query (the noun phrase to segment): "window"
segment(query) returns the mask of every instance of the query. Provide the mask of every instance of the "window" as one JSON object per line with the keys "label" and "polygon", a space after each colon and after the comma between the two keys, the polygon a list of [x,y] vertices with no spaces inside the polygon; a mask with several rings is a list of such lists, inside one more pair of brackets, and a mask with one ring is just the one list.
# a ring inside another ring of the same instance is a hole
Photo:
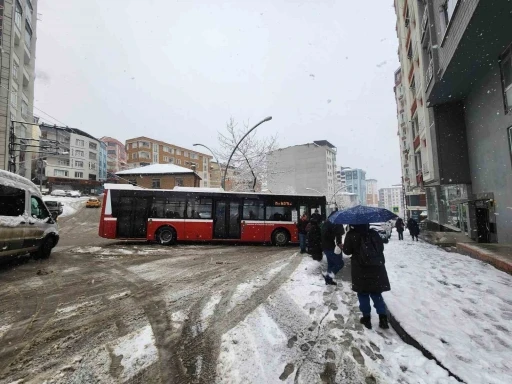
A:
{"label": "window", "polygon": [[137,153],[133,153],[132,155],[132,159],[137,159],[138,158],[138,154]]}
{"label": "window", "polygon": [[13,61],[13,78],[17,80],[18,78],[19,64],[15,61]]}
{"label": "window", "polygon": [[0,216],[19,216],[24,214],[25,208],[25,191],[21,189],[3,185],[0,185]]}
{"label": "window", "polygon": [[68,159],[58,159],[58,165],[67,166],[71,165],[70,164],[70,160]]}
{"label": "window", "polygon": [[189,157],[189,152],[184,152],[184,156],[187,157]]}
{"label": "window", "polygon": [[21,113],[22,117],[24,120],[28,120],[29,118],[29,110],[28,103],[24,100],[22,100],[21,105]]}
{"label": "window", "polygon": [[212,219],[212,198],[203,198],[197,197],[195,198],[189,198],[187,206],[187,218],[196,219]]}
{"label": "window", "polygon": [[174,158],[170,157],[172,158],[169,158],[168,162],[170,163],[174,163],[175,162]]}
{"label": "window", "polygon": [[265,220],[265,207],[263,201],[257,200],[245,199],[243,206],[243,213],[242,220]]}
{"label": "window", "polygon": [[96,175],[92,174],[89,174],[89,180],[91,180],[95,181],[96,179]]}
{"label": "window", "polygon": [[450,22],[453,15],[458,2],[458,0],[446,0],[444,4],[441,5],[440,13],[441,13],[440,17],[441,21],[441,32],[445,32]]}
{"label": "window", "polygon": [[47,209],[43,202],[37,197],[32,196],[31,199],[31,215],[36,218],[42,220],[48,219],[50,216],[50,214]]}
{"label": "window", "polygon": [[78,157],[85,157],[84,152],[83,150],[75,150],[75,156]]}
{"label": "window", "polygon": [[176,159],[176,163],[177,165],[181,165],[181,159]]}
{"label": "window", "polygon": [[75,178],[83,178],[83,172],[75,172]]}
{"label": "window", "polygon": [[175,181],[175,186],[184,186],[184,183],[183,178],[176,178]]}
{"label": "window", "polygon": [[153,153],[153,161],[154,163],[158,163],[158,153]]}
{"label": "window", "polygon": [[11,92],[11,106],[15,108],[16,110],[17,106],[18,100],[17,90],[13,88]]}
{"label": "window", "polygon": [[186,197],[168,196],[169,197],[161,196],[155,196],[151,210],[151,217],[156,218],[184,218],[186,213]]}
{"label": "window", "polygon": [[67,170],[64,170],[54,169],[54,176],[57,177],[68,177],[69,173]]}
{"label": "window", "polygon": [[92,170],[96,170],[97,167],[95,162],[89,162],[89,169]]}
{"label": "window", "polygon": [[84,140],[80,139],[76,139],[75,141],[75,145],[80,147],[84,147],[85,145],[85,144]]}
{"label": "window", "polygon": [[117,155],[116,150],[108,150],[107,153],[109,155],[115,155],[113,156]]}
{"label": "window", "polygon": [[504,97],[505,112],[508,113],[512,111],[512,45],[510,45],[501,57],[500,64],[502,76],[503,93]]}
{"label": "window", "polygon": [[97,144],[93,142],[89,142],[89,148],[95,150],[97,150]]}
{"label": "window", "polygon": [[194,153],[191,153],[190,156],[191,159],[198,159],[198,155]]}
{"label": "window", "polygon": [[169,153],[170,153],[170,148],[168,146],[164,146],[163,149],[164,152]]}
{"label": "window", "polygon": [[159,145],[157,144],[153,144],[152,146],[153,148],[153,152],[158,152]]}
{"label": "window", "polygon": [[29,25],[27,24],[25,24],[25,45],[29,48],[31,47],[32,31]]}
{"label": "window", "polygon": [[19,30],[21,30],[22,14],[22,8],[20,4],[16,1],[15,20],[15,25],[17,26]]}
{"label": "window", "polygon": [[97,160],[97,154],[93,152],[89,152],[89,159],[92,160]]}
{"label": "window", "polygon": [[272,221],[292,221],[292,212],[293,208],[291,202],[290,205],[282,206],[281,205],[277,206],[272,206],[267,205],[266,210],[266,219]]}
{"label": "window", "polygon": [[163,161],[165,162],[169,162],[169,157],[167,156],[163,156]]}
{"label": "window", "polygon": [[159,189],[161,188],[160,183],[160,179],[152,179],[152,188],[155,189]]}

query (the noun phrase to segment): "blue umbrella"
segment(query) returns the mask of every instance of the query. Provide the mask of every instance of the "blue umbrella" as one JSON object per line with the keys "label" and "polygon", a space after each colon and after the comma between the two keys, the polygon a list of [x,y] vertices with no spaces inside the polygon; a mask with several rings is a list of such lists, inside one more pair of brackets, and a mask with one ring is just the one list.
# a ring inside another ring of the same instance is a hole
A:
{"label": "blue umbrella", "polygon": [[397,215],[386,209],[366,206],[357,205],[357,206],[347,209],[335,212],[329,217],[329,221],[335,224],[364,224],[384,222],[398,217]]}

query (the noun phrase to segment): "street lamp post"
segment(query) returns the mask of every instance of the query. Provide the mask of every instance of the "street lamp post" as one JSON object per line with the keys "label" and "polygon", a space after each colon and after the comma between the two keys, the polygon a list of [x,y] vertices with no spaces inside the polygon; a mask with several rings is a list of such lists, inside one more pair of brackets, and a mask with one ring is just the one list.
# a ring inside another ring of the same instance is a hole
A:
{"label": "street lamp post", "polygon": [[226,176],[227,176],[227,171],[229,166],[230,160],[231,162],[232,157],[238,148],[241,142],[254,130],[260,125],[264,123],[265,122],[272,120],[272,116],[269,116],[264,119],[258,123],[253,127],[242,137],[233,150],[227,162],[223,177],[221,183],[223,185],[224,185]]}
{"label": "street lamp post", "polygon": [[[222,168],[220,163],[217,157],[213,151],[207,146],[203,144],[197,143],[192,145],[195,146],[200,146],[206,148],[213,156],[217,162],[219,169],[219,176],[222,176]],[[221,179],[221,186],[224,190],[224,181],[225,180]]]}
{"label": "street lamp post", "polygon": [[307,187],[304,189],[308,190],[313,191],[319,194],[320,195],[321,195],[323,194],[319,191],[313,188],[309,188]]}

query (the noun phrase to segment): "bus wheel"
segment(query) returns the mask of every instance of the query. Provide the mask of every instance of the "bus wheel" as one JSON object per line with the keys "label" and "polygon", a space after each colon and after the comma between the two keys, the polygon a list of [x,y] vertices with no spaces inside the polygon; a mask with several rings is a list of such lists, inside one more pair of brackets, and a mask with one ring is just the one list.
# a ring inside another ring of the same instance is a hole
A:
{"label": "bus wheel", "polygon": [[160,244],[165,245],[171,245],[175,243],[177,235],[176,236],[176,231],[171,227],[163,227],[159,228],[155,235],[156,239]]}
{"label": "bus wheel", "polygon": [[290,237],[288,232],[284,229],[278,229],[273,232],[272,239],[273,244],[277,246],[282,246],[286,245],[289,241]]}

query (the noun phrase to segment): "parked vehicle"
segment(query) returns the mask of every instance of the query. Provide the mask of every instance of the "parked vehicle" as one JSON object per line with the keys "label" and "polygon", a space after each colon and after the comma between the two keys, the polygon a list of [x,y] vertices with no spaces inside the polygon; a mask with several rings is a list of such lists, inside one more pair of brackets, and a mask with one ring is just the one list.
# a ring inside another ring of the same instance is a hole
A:
{"label": "parked vehicle", "polygon": [[59,196],[64,197],[66,196],[66,192],[63,190],[53,190],[50,195],[53,196]]}
{"label": "parked vehicle", "polygon": [[72,190],[71,192],[70,190],[68,196],[77,198],[81,197],[81,195],[80,191],[76,191]]}
{"label": "parked vehicle", "polygon": [[58,227],[50,212],[42,200],[42,196],[38,188],[31,181],[20,176],[0,169],[0,257],[21,255],[29,253],[36,258],[47,258],[58,242],[59,238]]}
{"label": "parked vehicle", "polygon": [[86,203],[86,208],[100,208],[101,206],[101,201],[94,197],[90,197]]}
{"label": "parked vehicle", "polygon": [[388,243],[390,238],[391,238],[391,233],[392,229],[389,223],[372,223],[371,222],[370,227],[378,232],[384,243]]}
{"label": "parked vehicle", "polygon": [[62,214],[63,212],[63,205],[61,202],[55,201],[45,201],[45,204],[49,210],[52,215],[52,217],[56,217],[53,215],[56,214],[57,216]]}

